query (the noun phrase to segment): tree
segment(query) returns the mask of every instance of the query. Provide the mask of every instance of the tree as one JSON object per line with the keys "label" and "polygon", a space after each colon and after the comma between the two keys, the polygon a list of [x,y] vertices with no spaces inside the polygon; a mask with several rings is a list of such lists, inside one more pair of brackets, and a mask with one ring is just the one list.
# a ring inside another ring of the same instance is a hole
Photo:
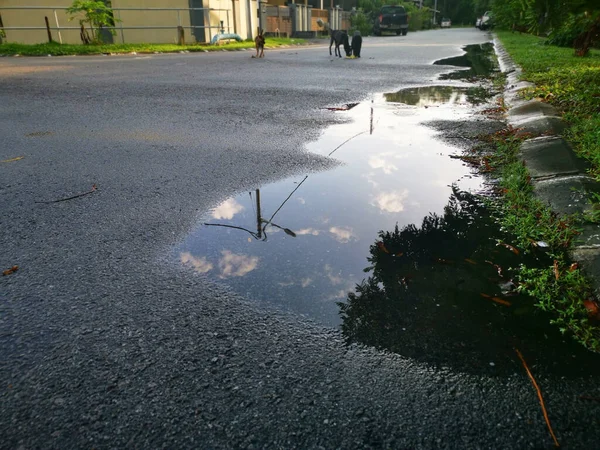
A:
{"label": "tree", "polygon": [[572,341],[565,342],[557,328],[550,327],[548,317],[535,308],[533,298],[518,294],[512,278],[515,268],[522,262],[532,266],[548,264],[547,256],[542,254],[518,254],[496,243],[499,238],[508,243],[512,237],[500,229],[480,198],[455,188],[443,215],[432,214],[424,218],[421,226],[409,225],[401,229],[380,232],[378,240],[370,247],[369,266],[365,271],[371,275],[355,288],[355,292],[348,294],[347,301],[338,303],[342,320],[342,333],[348,343],[358,342],[378,348],[385,349],[434,365],[450,366],[458,370],[477,373],[512,373],[518,365],[513,349],[514,345],[537,358],[536,363],[563,374],[571,370],[588,370],[587,362],[599,368],[600,358],[593,356],[578,368],[565,364],[575,352],[583,359],[589,352]]}
{"label": "tree", "polygon": [[[84,44],[88,44],[94,42],[100,42],[100,30],[104,27],[108,25],[112,26],[120,20],[114,18],[111,7],[102,1],[92,0],[74,0],[71,6],[67,9],[67,13],[70,15],[69,19],[70,21],[83,14],[84,18],[79,18],[79,23],[81,27],[81,39]],[[90,37],[85,27],[86,23],[90,28],[92,33],[92,37]],[[112,28],[110,33],[115,34]]]}

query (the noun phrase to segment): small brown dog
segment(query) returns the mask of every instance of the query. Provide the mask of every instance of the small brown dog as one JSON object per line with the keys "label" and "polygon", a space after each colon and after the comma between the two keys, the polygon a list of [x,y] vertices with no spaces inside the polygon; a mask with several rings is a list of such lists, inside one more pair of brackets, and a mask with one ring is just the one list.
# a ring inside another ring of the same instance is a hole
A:
{"label": "small brown dog", "polygon": [[259,34],[255,37],[256,56],[253,55],[252,58],[260,58],[264,57],[264,51],[265,39],[263,35],[264,30],[260,30]]}

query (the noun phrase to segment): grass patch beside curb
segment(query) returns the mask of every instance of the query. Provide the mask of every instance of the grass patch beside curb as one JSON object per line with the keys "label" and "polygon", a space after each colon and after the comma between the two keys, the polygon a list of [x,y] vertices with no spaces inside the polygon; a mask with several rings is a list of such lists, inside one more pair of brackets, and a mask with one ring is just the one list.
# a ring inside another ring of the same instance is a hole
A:
{"label": "grass patch beside curb", "polygon": [[592,175],[600,182],[600,51],[592,49],[588,57],[575,57],[572,49],[545,45],[546,40],[535,36],[505,32],[497,32],[498,37],[512,58],[523,70],[522,79],[535,83],[536,87],[524,90],[525,99],[540,98],[558,108],[563,114],[563,118],[571,125],[564,137],[572,143],[577,154],[589,160],[593,164]]}
{"label": "grass patch beside curb", "polygon": [[[91,55],[107,54],[152,53],[174,53],[183,51],[194,52],[206,52],[228,50],[254,49],[254,41],[243,41],[218,45],[200,44],[187,45],[165,44],[113,44],[91,45],[49,43],[29,45],[25,44],[9,43],[0,44],[0,55],[42,56]],[[306,40],[301,39],[278,38],[267,38],[266,48],[274,48],[286,45],[290,46],[306,44]]]}
{"label": "grass patch beside curb", "polygon": [[[500,185],[503,192],[503,225],[519,236],[520,245],[531,247],[542,241],[548,245],[548,251],[555,264],[544,269],[520,267],[519,275],[520,289],[537,299],[536,306],[553,314],[555,318],[552,322],[564,333],[572,333],[575,339],[591,350],[600,351],[600,323],[592,319],[589,310],[596,308],[592,282],[578,267],[569,260],[568,251],[585,219],[574,216],[559,216],[535,197],[527,169],[519,159],[517,154],[522,141],[509,132],[504,135],[490,137],[499,152],[494,157],[502,178]],[[536,86],[523,91],[525,99],[538,98],[553,105],[563,114],[563,118],[570,126],[564,136],[574,147],[575,152],[592,163],[591,174],[600,182],[600,51],[592,50],[587,58],[575,57],[572,49],[550,46],[545,44],[545,40],[534,36],[499,31],[497,35],[515,63],[523,69],[521,79],[533,82]]]}
{"label": "grass patch beside curb", "polygon": [[570,261],[568,251],[573,241],[577,239],[582,218],[577,216],[560,216],[534,196],[530,176],[526,167],[518,158],[518,150],[525,137],[516,137],[512,128],[485,138],[496,147],[497,151],[489,160],[489,166],[501,176],[499,184],[503,199],[495,205],[501,213],[500,218],[502,227],[511,231],[517,238],[517,245],[526,251],[545,251],[554,263],[546,268],[533,268],[522,265],[518,268],[519,291],[526,293],[537,300],[536,306],[554,316],[551,323],[557,326],[562,333],[570,334],[579,342],[587,348],[594,351],[600,351],[600,326],[591,321],[585,303],[593,301],[593,290],[592,283],[579,268],[577,264]]}

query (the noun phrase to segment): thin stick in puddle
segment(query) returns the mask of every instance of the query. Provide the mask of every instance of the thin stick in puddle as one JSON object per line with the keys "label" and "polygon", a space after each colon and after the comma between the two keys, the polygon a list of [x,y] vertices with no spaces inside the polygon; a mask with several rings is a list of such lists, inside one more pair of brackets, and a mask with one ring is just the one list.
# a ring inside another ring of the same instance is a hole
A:
{"label": "thin stick in puddle", "polygon": [[555,435],[551,426],[545,405],[542,395],[541,391],[526,362],[523,356],[519,350],[515,348],[515,350],[523,365],[533,385],[536,390],[538,397],[542,410],[544,418],[548,427],[550,433],[554,441],[555,446],[559,447],[560,445]]}

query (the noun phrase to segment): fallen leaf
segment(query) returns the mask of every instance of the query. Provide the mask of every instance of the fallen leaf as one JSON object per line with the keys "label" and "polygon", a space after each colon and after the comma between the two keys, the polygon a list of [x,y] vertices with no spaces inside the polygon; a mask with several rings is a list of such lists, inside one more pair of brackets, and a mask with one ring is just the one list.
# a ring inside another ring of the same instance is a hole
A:
{"label": "fallen leaf", "polygon": [[492,167],[491,167],[487,158],[484,158],[483,161],[485,166],[485,170],[488,172],[490,172],[492,171]]}
{"label": "fallen leaf", "polygon": [[467,258],[465,258],[465,261],[471,264],[475,265],[478,263],[473,260],[468,258]]}
{"label": "fallen leaf", "polygon": [[573,271],[578,269],[578,263],[573,263],[569,268],[569,272],[573,272]]}
{"label": "fallen leaf", "polygon": [[403,252],[397,252],[397,253],[393,255],[397,257],[403,256]]}
{"label": "fallen leaf", "polygon": [[0,161],[0,163],[5,163],[12,162],[20,160],[24,158],[23,156],[19,156],[21,157],[17,157],[10,159]]}
{"label": "fallen leaf", "polygon": [[508,301],[500,298],[498,297],[492,297],[491,300],[497,303],[507,306],[511,306],[511,302]]}
{"label": "fallen leaf", "polygon": [[600,309],[595,301],[590,299],[588,299],[583,301],[583,303],[585,307],[589,314],[593,316],[596,316],[600,315]]}
{"label": "fallen leaf", "polygon": [[19,269],[19,266],[15,265],[14,266],[8,269],[3,271],[3,276],[6,276],[11,274],[15,272]]}
{"label": "fallen leaf", "polygon": [[481,296],[485,298],[490,298],[491,300],[492,296],[484,293],[480,293]]}
{"label": "fallen leaf", "polygon": [[511,245],[503,242],[500,242],[497,244],[503,246],[511,251],[515,254],[517,255],[519,254],[519,250]]}
{"label": "fallen leaf", "polygon": [[558,267],[558,261],[556,260],[554,260],[553,271],[554,271],[555,279],[558,280],[560,276],[559,270]]}

